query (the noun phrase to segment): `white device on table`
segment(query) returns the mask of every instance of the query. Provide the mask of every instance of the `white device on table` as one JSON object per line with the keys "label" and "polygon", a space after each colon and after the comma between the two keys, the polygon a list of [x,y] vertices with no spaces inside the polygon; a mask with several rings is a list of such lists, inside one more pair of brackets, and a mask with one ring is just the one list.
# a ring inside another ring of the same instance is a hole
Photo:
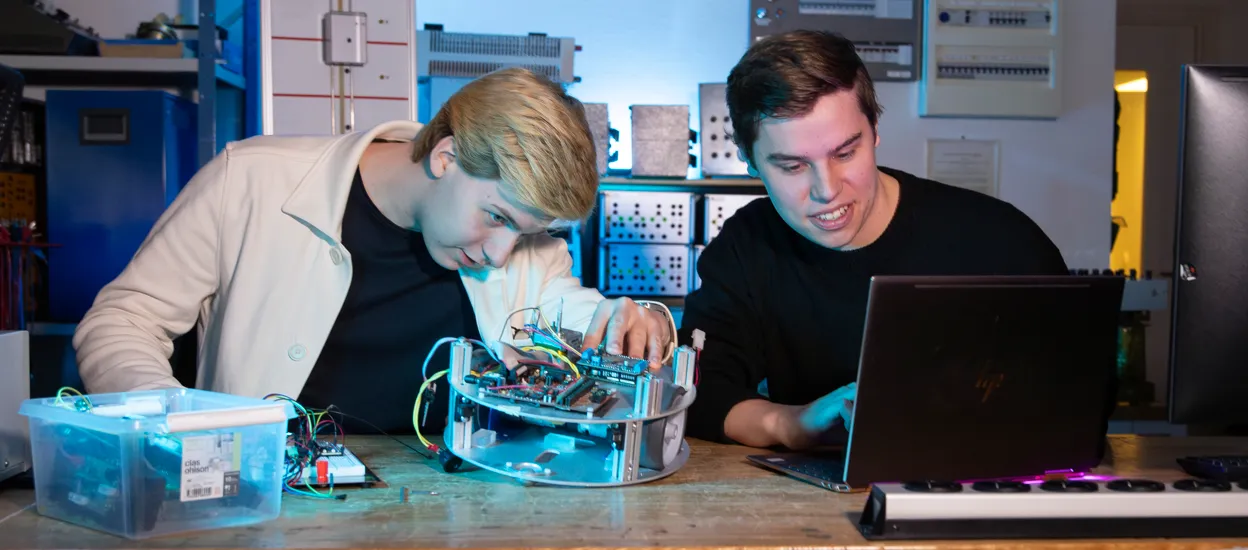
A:
{"label": "white device on table", "polygon": [[30,469],[29,422],[19,416],[18,410],[21,404],[30,398],[29,333],[25,331],[0,331],[0,481],[19,475]]}

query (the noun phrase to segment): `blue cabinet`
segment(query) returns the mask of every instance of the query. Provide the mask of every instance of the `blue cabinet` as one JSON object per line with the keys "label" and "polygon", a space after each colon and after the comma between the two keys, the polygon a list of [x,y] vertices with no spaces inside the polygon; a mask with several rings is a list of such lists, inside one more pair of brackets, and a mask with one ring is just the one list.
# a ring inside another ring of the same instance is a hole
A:
{"label": "blue cabinet", "polygon": [[[197,170],[196,129],[196,106],[189,101],[163,91],[48,90],[46,99],[47,127],[47,241],[61,246],[48,250],[49,313],[56,322],[77,322],[92,304],[99,290],[123,271],[157,220]],[[169,277],[178,277],[177,266],[170,266]]]}

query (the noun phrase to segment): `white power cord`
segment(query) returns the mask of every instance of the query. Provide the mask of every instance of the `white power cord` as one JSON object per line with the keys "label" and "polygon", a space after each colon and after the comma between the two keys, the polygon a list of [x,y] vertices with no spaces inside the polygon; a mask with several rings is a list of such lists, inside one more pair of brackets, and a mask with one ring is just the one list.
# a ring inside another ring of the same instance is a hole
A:
{"label": "white power cord", "polygon": [[664,358],[660,362],[665,363],[672,359],[678,341],[677,330],[673,315],[668,307],[661,302],[646,300],[635,300],[635,303],[647,309],[653,306],[658,306],[662,311],[669,323],[671,340],[665,348]]}

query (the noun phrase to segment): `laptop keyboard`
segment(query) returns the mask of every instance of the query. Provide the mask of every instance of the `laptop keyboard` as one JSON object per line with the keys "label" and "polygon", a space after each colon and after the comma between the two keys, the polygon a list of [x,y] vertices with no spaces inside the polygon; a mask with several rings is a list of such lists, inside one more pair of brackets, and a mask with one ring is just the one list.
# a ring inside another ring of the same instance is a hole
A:
{"label": "laptop keyboard", "polygon": [[793,461],[787,461],[779,466],[785,469],[796,473],[830,481],[841,481],[844,474],[844,464],[842,460],[811,458],[795,462]]}
{"label": "laptop keyboard", "polygon": [[786,454],[784,455],[756,455],[748,458],[760,464],[796,478],[828,488],[842,483],[844,474],[844,463],[842,457],[824,456],[806,456],[798,454]]}

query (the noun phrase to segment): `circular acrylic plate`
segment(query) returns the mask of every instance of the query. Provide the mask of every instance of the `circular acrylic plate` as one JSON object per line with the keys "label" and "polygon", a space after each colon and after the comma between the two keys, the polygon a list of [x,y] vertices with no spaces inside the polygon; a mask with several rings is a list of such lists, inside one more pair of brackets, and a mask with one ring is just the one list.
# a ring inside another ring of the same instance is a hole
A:
{"label": "circular acrylic plate", "polygon": [[[463,460],[480,468],[526,482],[554,485],[582,487],[607,487],[632,485],[654,481],[672,475],[685,464],[690,454],[688,444],[681,439],[679,453],[661,470],[642,468],[632,481],[615,481],[608,467],[611,448],[609,444],[601,440],[579,439],[575,449],[552,449],[545,439],[550,430],[534,426],[511,436],[507,440],[484,448],[475,448],[454,452]],[[452,439],[453,426],[448,426],[444,434],[447,441]]]}
{"label": "circular acrylic plate", "polygon": [[511,416],[534,419],[554,423],[598,424],[656,420],[684,411],[692,404],[696,396],[696,387],[689,388],[673,402],[671,407],[655,415],[644,417],[633,416],[633,408],[634,396],[632,388],[611,384],[619,393],[614,404],[601,416],[590,417],[583,413],[564,411],[555,408],[517,402],[497,397],[481,395],[478,391],[476,385],[467,383],[462,380],[451,380],[451,385],[455,393],[485,407]]}

